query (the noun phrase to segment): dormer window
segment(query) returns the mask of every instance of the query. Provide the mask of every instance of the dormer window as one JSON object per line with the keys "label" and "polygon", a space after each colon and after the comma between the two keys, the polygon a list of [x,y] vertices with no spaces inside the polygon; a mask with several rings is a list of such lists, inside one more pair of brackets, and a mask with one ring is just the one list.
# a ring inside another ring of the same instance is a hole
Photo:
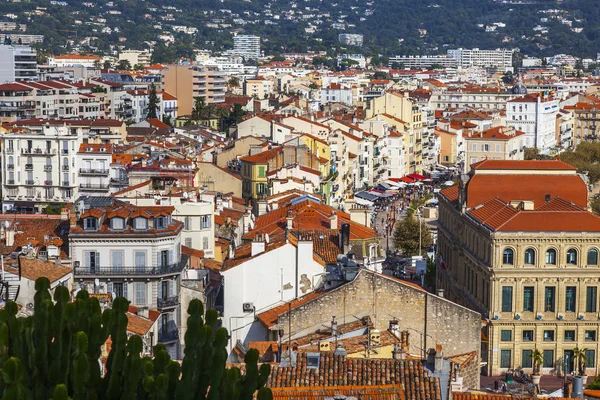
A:
{"label": "dormer window", "polygon": [[93,217],[88,217],[84,219],[84,230],[97,230],[98,228],[98,222],[97,218]]}
{"label": "dormer window", "polygon": [[164,229],[166,226],[166,218],[162,216],[161,216],[154,218],[154,225],[155,229]]}
{"label": "dormer window", "polygon": [[115,217],[110,219],[110,226],[112,230],[123,230],[124,228],[124,219],[119,217]]}
{"label": "dormer window", "polygon": [[134,229],[139,230],[144,230],[148,228],[148,223],[146,218],[142,217],[138,217],[134,219],[133,223]]}

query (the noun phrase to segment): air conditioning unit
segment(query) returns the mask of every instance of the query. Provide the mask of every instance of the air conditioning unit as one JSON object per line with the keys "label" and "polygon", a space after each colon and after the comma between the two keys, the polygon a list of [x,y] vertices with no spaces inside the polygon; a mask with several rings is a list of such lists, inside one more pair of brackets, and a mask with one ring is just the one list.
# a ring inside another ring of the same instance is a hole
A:
{"label": "air conditioning unit", "polygon": [[254,307],[253,303],[249,302],[245,303],[243,303],[243,312],[253,312],[255,311],[255,307]]}

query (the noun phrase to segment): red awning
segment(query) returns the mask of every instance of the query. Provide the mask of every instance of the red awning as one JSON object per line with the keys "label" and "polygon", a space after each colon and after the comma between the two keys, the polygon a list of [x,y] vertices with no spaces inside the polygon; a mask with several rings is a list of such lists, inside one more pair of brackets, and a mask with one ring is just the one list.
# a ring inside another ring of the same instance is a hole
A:
{"label": "red awning", "polygon": [[421,181],[426,179],[426,177],[419,174],[413,173],[414,174],[410,174],[407,176],[415,180]]}
{"label": "red awning", "polygon": [[408,183],[414,183],[415,181],[415,180],[407,176],[400,178],[401,181]]}

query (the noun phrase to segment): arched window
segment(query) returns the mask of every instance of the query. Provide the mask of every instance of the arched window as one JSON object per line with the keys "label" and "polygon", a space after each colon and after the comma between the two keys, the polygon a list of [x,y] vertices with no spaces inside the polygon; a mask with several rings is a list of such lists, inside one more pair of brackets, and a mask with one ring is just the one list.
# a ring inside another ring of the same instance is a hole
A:
{"label": "arched window", "polygon": [[503,264],[513,265],[514,257],[514,253],[512,249],[511,249],[508,248],[503,251]]}
{"label": "arched window", "polygon": [[590,265],[597,265],[598,263],[598,250],[594,248],[590,249],[589,248],[587,255],[587,264]]}
{"label": "arched window", "polygon": [[524,259],[524,263],[530,265],[536,264],[535,263],[535,251],[533,248],[529,248],[525,250]]}
{"label": "arched window", "polygon": [[567,264],[571,264],[572,265],[577,264],[577,253],[576,249],[572,248],[567,251],[567,255],[566,260]]}
{"label": "arched window", "polygon": [[548,249],[546,252],[546,264],[555,265],[556,263],[556,250],[552,249]]}
{"label": "arched window", "polygon": [[29,165],[33,165],[33,160],[32,162],[33,158],[31,157],[27,157],[26,162],[27,160],[26,164]]}
{"label": "arched window", "polygon": [[14,168],[14,158],[13,156],[9,156],[8,159],[8,163],[7,163],[9,166],[13,166]]}
{"label": "arched window", "polygon": [[69,163],[68,158],[66,157],[64,157],[63,160],[63,166],[66,166],[68,169]]}

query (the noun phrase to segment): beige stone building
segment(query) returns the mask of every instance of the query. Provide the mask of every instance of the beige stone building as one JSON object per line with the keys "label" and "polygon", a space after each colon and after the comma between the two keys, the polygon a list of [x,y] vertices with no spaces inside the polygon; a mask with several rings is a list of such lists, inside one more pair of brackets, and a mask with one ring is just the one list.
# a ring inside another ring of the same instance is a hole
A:
{"label": "beige stone building", "polygon": [[221,103],[225,101],[226,84],[226,73],[218,71],[216,67],[201,66],[197,65],[192,66],[186,65],[169,65],[161,71],[162,76],[161,83],[161,90],[169,93],[178,99],[178,114],[181,116],[186,115],[190,115],[194,106],[195,97],[203,97],[206,104],[217,103]]}
{"label": "beige stone building", "polygon": [[526,134],[511,127],[495,127],[483,131],[463,133],[464,151],[464,158],[465,162],[463,168],[465,174],[469,170],[471,165],[486,159],[499,160],[523,160],[525,147],[523,136]]}
{"label": "beige stone building", "polygon": [[588,194],[586,184],[573,167],[559,160],[545,161],[509,161],[485,160],[472,166],[469,176],[455,186],[441,191],[439,207],[437,286],[445,291],[446,297],[480,312],[487,323],[484,333],[488,343],[482,344],[482,356],[488,375],[498,375],[512,368],[522,367],[531,373],[531,352],[538,348],[544,355],[543,374],[562,374],[563,370],[573,371],[573,350],[577,347],[586,349],[588,375],[598,373],[598,346],[599,311],[598,303],[600,234],[600,218],[586,211]]}

